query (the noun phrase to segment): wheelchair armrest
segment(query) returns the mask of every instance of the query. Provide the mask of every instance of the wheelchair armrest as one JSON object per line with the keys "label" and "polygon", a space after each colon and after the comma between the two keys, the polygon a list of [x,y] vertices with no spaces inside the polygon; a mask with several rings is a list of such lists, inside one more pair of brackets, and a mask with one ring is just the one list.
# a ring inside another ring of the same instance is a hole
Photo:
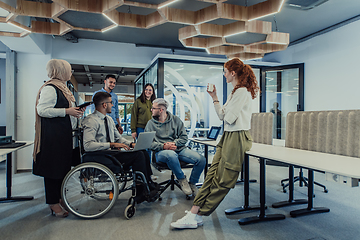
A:
{"label": "wheelchair armrest", "polygon": [[123,167],[123,165],[112,155],[111,154],[104,151],[96,151],[94,152],[85,152],[82,156],[83,158],[87,156],[90,156],[94,157],[99,156],[108,158],[110,160],[116,165],[120,167],[122,171],[124,170]]}

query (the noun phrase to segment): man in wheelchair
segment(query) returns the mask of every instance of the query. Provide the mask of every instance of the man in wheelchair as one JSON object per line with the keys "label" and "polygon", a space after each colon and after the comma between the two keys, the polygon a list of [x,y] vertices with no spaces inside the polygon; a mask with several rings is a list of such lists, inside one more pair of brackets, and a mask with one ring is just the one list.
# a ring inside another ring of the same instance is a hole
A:
{"label": "man in wheelchair", "polygon": [[[112,162],[109,158],[102,157],[97,154],[93,157],[90,156],[84,159],[84,161],[96,161],[110,168],[115,174],[120,172],[122,168],[127,169],[131,166],[133,171],[138,171],[144,174],[146,181],[145,185],[137,182],[136,187],[136,194],[135,201],[138,203],[142,202],[146,200],[149,202],[155,201],[159,196],[159,192],[160,188],[158,184],[152,181],[150,177],[152,173],[149,156],[145,150],[141,151],[136,151],[130,152],[124,151],[134,147],[136,144],[123,138],[117,130],[112,118],[105,114],[111,112],[112,104],[111,94],[104,92],[99,92],[94,95],[93,100],[95,107],[94,112],[86,117],[82,122],[83,130],[83,143],[85,152],[93,152],[109,154],[116,158],[123,166],[118,166]],[[149,192],[147,186],[148,186],[150,191]]]}

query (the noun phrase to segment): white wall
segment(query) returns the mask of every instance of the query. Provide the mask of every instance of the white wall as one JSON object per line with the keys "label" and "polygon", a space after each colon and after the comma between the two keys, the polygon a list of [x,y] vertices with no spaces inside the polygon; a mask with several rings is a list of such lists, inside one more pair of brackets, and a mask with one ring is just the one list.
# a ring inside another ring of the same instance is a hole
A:
{"label": "white wall", "polygon": [[6,126],[6,106],[5,102],[6,98],[5,93],[6,95],[6,60],[1,58],[0,59],[0,69],[1,89],[1,93],[0,114],[0,126]]}
{"label": "white wall", "polygon": [[[35,101],[38,90],[41,87],[45,80],[48,80],[47,74],[45,68],[47,62],[51,59],[50,55],[39,55],[23,53],[17,53],[17,65],[18,73],[17,71],[16,94],[17,98],[16,108],[17,106],[16,125],[17,131],[16,140],[22,140],[33,141],[35,133]],[[17,156],[17,169],[32,169],[32,157],[33,147],[29,147],[22,150],[19,150]]]}
{"label": "white wall", "polygon": [[305,87],[304,91],[305,95],[305,111],[330,110],[355,109],[359,109],[360,96],[359,92],[360,86],[360,79],[358,74],[360,50],[359,42],[360,36],[360,21],[357,21],[322,35],[318,36],[299,44],[290,47],[284,51],[270,54],[264,57],[263,61],[278,61],[284,64],[298,63],[305,62],[305,72],[304,76],[305,82]]}

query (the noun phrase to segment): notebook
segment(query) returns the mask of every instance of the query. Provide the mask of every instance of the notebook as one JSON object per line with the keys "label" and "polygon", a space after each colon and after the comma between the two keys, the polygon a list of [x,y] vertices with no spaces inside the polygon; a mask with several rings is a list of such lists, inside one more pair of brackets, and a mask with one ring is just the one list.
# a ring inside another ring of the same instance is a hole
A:
{"label": "notebook", "polygon": [[139,134],[135,147],[133,149],[127,150],[122,149],[121,151],[131,152],[134,151],[144,150],[150,148],[156,133],[157,132],[154,131],[150,132],[143,132]]}
{"label": "notebook", "polygon": [[221,127],[216,126],[212,126],[207,135],[207,137],[194,138],[195,140],[204,141],[212,141],[216,140],[220,132],[221,128]]}

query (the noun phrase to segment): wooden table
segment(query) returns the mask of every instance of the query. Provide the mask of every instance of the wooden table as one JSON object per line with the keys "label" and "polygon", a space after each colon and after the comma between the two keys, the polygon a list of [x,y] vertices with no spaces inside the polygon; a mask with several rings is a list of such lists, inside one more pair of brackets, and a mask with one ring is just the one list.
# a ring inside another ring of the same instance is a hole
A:
{"label": "wooden table", "polygon": [[11,196],[12,180],[12,153],[21,149],[29,146],[33,144],[33,141],[18,141],[21,142],[25,142],[26,144],[16,148],[1,148],[0,151],[0,155],[7,155],[6,160],[6,181],[7,193],[6,197],[2,198],[0,198],[0,203],[7,202],[22,201],[33,200],[33,196],[21,196],[13,197]]}
{"label": "wooden table", "polygon": [[297,149],[263,144],[253,143],[252,149],[246,153],[245,159],[248,161],[249,156],[260,158],[260,214],[257,216],[240,219],[238,224],[243,225],[256,222],[274,220],[285,219],[285,215],[279,214],[265,215],[265,173],[266,159],[280,162],[295,166],[300,166],[308,169],[308,204],[307,208],[289,212],[292,217],[316,213],[329,212],[331,209],[320,207],[313,207],[313,193],[314,177],[313,170],[328,172],[354,178],[360,178],[360,159],[358,158],[318,152]]}

